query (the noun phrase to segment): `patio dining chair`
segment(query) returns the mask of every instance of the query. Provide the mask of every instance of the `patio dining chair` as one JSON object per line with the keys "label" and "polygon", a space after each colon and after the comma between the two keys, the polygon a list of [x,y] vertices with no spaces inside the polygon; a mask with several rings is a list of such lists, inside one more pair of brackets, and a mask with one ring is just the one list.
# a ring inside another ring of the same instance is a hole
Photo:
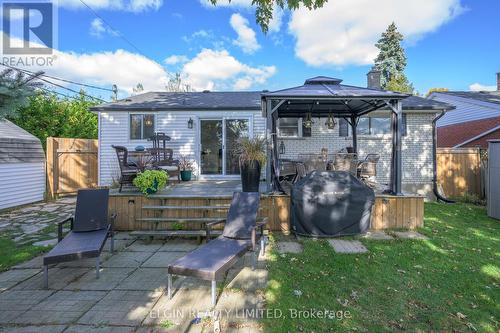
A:
{"label": "patio dining chair", "polygon": [[222,223],[225,223],[223,234],[217,238],[209,242],[175,261],[168,266],[168,297],[172,298],[172,275],[188,276],[211,281],[211,299],[213,307],[216,302],[216,281],[222,279],[225,275],[228,269],[232,267],[245,253],[252,250],[253,258],[253,263],[252,268],[255,268],[256,257],[257,253],[257,245],[260,241],[261,254],[264,252],[265,244],[263,233],[264,224],[268,221],[265,219],[261,222],[257,222],[257,216],[260,200],[259,192],[235,192],[226,219],[207,223],[207,240],[210,240],[210,230],[212,226]]}
{"label": "patio dining chair", "polygon": [[121,192],[123,185],[127,184],[131,185],[133,180],[137,175],[139,171],[138,167],[135,163],[128,160],[128,149],[123,146],[112,145],[112,148],[114,148],[117,156],[118,162],[120,169],[120,175],[119,184],[120,182],[119,192]]}
{"label": "patio dining chair", "polygon": [[356,177],[357,177],[357,166],[358,168],[357,154],[353,153],[336,153],[335,155],[334,153],[333,169],[336,171],[346,171],[351,173],[352,174]]}
{"label": "patio dining chair", "polygon": [[[48,271],[49,265],[63,262],[72,261],[88,258],[96,258],[95,266],[96,270],[96,278],[99,278],[100,262],[100,255],[107,239],[111,236],[110,248],[111,254],[114,250],[114,245],[113,224],[117,214],[113,214],[108,221],[109,189],[85,189],[78,191],[75,211],[75,215],[57,223],[58,227],[58,243],[52,250],[43,257],[44,279],[44,287],[48,289]],[[70,231],[63,239],[63,225],[70,222]]]}
{"label": "patio dining chair", "polygon": [[148,139],[153,142],[153,147],[148,149],[148,150],[152,155],[154,159],[153,166],[157,169],[163,170],[168,173],[170,177],[176,176],[180,181],[180,176],[179,161],[173,159],[173,149],[167,148],[166,142],[171,140],[170,136],[169,136],[162,132],[157,132]]}
{"label": "patio dining chair", "polygon": [[371,188],[375,188],[377,184],[376,178],[377,174],[377,164],[381,155],[372,153],[367,155],[363,161],[359,163],[358,168],[358,177],[366,184]]}

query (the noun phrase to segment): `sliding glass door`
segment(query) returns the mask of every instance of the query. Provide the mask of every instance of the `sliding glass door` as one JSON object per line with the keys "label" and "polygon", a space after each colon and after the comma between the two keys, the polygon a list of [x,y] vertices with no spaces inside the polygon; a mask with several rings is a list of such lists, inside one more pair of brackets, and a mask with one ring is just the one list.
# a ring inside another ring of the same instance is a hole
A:
{"label": "sliding glass door", "polygon": [[200,163],[202,175],[239,175],[239,157],[237,153],[237,142],[239,138],[250,136],[250,120],[247,118],[225,118],[221,119],[200,119]]}

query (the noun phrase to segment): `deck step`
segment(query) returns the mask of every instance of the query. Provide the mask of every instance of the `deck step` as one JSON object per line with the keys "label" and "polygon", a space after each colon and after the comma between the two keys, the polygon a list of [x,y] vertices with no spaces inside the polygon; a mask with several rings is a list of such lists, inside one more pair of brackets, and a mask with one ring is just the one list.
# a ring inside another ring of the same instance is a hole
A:
{"label": "deck step", "polygon": [[180,218],[158,217],[159,218],[152,217],[148,217],[144,218],[139,218],[135,221],[146,222],[158,223],[163,222],[179,223],[198,222],[205,223],[209,222],[218,221],[226,218],[224,217],[220,217],[198,218]]}
{"label": "deck step", "polygon": [[[203,230],[146,230],[142,231],[136,231],[130,232],[130,235],[137,236],[206,236],[206,232]],[[222,234],[222,230],[212,230],[210,233],[211,236],[218,236]]]}
{"label": "deck step", "polygon": [[230,205],[210,206],[176,206],[164,205],[166,206],[158,205],[146,205],[141,208],[147,210],[225,210],[229,209]]}

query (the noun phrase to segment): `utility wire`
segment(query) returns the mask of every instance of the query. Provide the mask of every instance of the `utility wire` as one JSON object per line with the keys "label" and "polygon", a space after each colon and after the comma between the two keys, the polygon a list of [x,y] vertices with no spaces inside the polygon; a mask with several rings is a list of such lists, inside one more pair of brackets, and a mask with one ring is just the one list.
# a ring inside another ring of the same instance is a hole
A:
{"label": "utility wire", "polygon": [[[38,76],[42,76],[60,81],[73,84],[90,88],[103,90],[106,91],[113,92],[113,90],[112,89],[100,87],[83,83],[81,83],[73,81],[66,79],[60,78],[43,73]],[[21,69],[12,66],[2,63],[0,64],[2,65],[9,68],[17,70],[21,70]],[[37,74],[36,73],[25,69],[22,69],[25,73],[33,74]]]}
{"label": "utility wire", "polygon": [[[100,98],[89,95],[84,92],[75,90],[56,83],[40,77],[37,77],[37,79],[63,89],[65,89],[74,93],[79,94],[83,94],[83,95],[93,99],[96,100],[103,102],[108,102]],[[18,71],[23,73],[34,77],[35,75],[29,71],[25,70],[1,63],[4,66]]]}
{"label": "utility wire", "polygon": [[82,4],[86,6],[92,13],[104,23],[111,29],[118,34],[119,37],[121,38],[132,47],[139,53],[143,55],[145,54],[128,39],[118,30],[116,29],[110,24],[101,16],[91,7],[83,0],[79,0]]}

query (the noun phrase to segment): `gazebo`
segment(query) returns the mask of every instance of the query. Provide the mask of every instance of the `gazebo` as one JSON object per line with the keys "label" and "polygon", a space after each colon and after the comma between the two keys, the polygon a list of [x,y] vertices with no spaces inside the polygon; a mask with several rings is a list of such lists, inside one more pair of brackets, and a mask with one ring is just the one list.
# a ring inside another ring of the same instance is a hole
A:
{"label": "gazebo", "polygon": [[302,118],[328,117],[343,118],[350,124],[352,131],[352,146],[355,154],[357,151],[357,125],[360,117],[376,110],[387,109],[391,111],[392,151],[390,181],[390,189],[393,195],[402,195],[401,185],[402,165],[401,159],[402,153],[402,106],[401,101],[410,95],[388,91],[345,85],[341,84],[341,79],[322,76],[307,79],[303,85],[272,92],[262,93],[262,113],[267,121],[267,137],[269,144],[267,153],[268,157],[267,172],[272,177],[266,177],[268,191],[278,190],[280,186],[278,180],[280,172],[278,165],[277,126],[279,117]]}

